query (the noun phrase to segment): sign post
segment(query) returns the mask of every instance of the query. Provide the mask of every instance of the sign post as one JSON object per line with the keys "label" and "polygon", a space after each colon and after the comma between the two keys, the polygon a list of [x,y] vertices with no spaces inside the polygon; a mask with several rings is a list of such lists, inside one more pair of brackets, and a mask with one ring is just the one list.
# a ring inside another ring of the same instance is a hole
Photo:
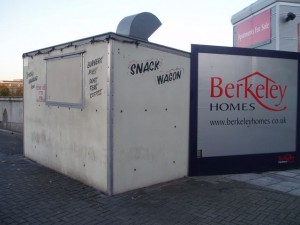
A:
{"label": "sign post", "polygon": [[299,165],[299,155],[297,149],[300,140],[297,130],[299,126],[299,119],[297,118],[299,101],[299,63],[300,57],[299,53],[279,52],[262,50],[220,47],[192,45],[191,68],[192,73],[191,80],[190,138],[190,175],[239,172],[251,172],[264,170],[290,168]]}
{"label": "sign post", "polygon": [[271,42],[271,10],[269,9],[244,21],[236,26],[237,37],[236,44],[237,47],[254,47],[266,44]]}

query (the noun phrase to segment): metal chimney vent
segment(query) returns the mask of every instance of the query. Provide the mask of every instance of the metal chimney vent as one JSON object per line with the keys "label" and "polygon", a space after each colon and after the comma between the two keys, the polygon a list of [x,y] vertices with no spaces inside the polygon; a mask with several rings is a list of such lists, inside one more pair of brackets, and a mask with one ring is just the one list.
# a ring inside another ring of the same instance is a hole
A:
{"label": "metal chimney vent", "polygon": [[119,22],[116,33],[129,36],[140,39],[148,41],[148,38],[161,26],[161,22],[160,21],[156,16],[151,13],[147,12],[143,12],[141,13],[125,17]]}

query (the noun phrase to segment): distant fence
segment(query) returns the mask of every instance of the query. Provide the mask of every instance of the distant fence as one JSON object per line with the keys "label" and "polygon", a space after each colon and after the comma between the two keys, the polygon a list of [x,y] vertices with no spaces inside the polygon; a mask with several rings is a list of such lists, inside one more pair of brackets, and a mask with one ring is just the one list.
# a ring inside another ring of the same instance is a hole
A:
{"label": "distant fence", "polygon": [[0,97],[0,129],[2,129],[19,132],[23,133],[23,97]]}

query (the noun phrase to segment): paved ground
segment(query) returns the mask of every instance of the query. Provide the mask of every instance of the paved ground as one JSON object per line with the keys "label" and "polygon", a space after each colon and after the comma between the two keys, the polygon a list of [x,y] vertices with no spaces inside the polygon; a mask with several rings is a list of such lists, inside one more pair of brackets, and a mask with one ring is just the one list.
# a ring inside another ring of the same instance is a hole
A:
{"label": "paved ground", "polygon": [[[300,169],[298,170],[278,171],[264,172],[266,173],[256,174],[252,173],[248,174],[244,174],[230,175],[229,178],[232,179],[245,182],[256,185],[283,192],[298,196],[300,196]],[[299,223],[300,225],[300,220]]]}
{"label": "paved ground", "polygon": [[111,197],[106,196],[96,190],[23,158],[22,154],[22,136],[14,134],[0,132],[0,224],[167,224],[244,225],[277,225],[300,224],[300,198],[297,194],[299,170],[264,173],[260,174],[247,174],[220,176],[208,176],[187,178],[126,193]]}

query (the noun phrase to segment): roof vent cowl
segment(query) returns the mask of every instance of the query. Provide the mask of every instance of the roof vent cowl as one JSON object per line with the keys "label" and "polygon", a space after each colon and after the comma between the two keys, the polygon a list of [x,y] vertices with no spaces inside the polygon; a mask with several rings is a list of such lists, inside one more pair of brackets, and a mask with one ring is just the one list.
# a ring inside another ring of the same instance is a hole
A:
{"label": "roof vent cowl", "polygon": [[136,38],[143,40],[148,41],[148,38],[161,26],[161,22],[160,21],[156,16],[151,13],[147,12],[143,12],[141,13],[125,17],[119,22],[116,33]]}

